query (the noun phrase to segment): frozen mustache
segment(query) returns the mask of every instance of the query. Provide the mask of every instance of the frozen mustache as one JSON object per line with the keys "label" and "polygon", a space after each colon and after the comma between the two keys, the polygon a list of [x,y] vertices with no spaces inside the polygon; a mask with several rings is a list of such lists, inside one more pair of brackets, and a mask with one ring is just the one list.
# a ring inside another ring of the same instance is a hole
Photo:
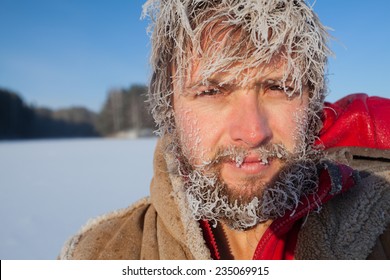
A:
{"label": "frozen mustache", "polygon": [[288,151],[283,144],[276,144],[270,143],[254,149],[250,150],[240,147],[233,146],[226,148],[219,148],[214,157],[210,160],[204,163],[201,167],[208,169],[212,167],[221,163],[228,162],[235,162],[238,168],[242,165],[245,159],[249,154],[253,155],[257,155],[262,164],[267,165],[272,158],[276,158],[280,160],[285,161],[292,158],[292,154]]}

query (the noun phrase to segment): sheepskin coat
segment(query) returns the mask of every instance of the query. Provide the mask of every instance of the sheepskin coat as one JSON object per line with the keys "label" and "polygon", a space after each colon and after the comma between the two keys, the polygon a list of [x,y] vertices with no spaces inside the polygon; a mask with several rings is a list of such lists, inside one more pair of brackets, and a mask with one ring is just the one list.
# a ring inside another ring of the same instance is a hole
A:
{"label": "sheepskin coat", "polygon": [[[154,165],[154,175],[150,188],[150,197],[142,199],[128,208],[114,212],[92,220],[65,244],[59,257],[61,259],[180,259],[184,260],[201,259],[210,259],[210,251],[205,242],[198,222],[192,219],[185,202],[184,194],[180,189],[179,179],[168,172],[167,159],[164,155],[164,141],[160,140],[155,152]],[[389,151],[379,151],[348,148],[341,148],[330,151],[335,160],[361,168],[361,177],[360,182],[344,193],[336,196],[322,206],[321,211],[316,211],[309,214],[300,230],[294,255],[296,259],[390,259],[390,184]],[[364,155],[376,155],[373,157],[387,160],[373,160]],[[356,157],[350,155],[361,155]]]}

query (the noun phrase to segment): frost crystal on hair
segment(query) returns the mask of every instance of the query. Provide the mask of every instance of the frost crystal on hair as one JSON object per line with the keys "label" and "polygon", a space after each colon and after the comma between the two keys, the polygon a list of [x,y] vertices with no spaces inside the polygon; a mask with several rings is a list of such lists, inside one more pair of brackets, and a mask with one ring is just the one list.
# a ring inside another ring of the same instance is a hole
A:
{"label": "frost crystal on hair", "polygon": [[291,79],[295,89],[302,92],[302,86],[309,86],[311,94],[311,104],[315,129],[319,130],[321,124],[317,116],[322,109],[322,104],[326,90],[325,75],[327,58],[331,53],[327,45],[328,37],[327,30],[320,22],[310,6],[303,0],[248,0],[244,1],[234,0],[148,0],[144,5],[143,16],[151,19],[149,30],[151,34],[152,51],[151,56],[152,75],[149,90],[149,101],[154,118],[159,128],[159,133],[164,134],[174,129],[174,119],[171,101],[173,91],[172,84],[173,78],[181,87],[190,73],[194,57],[203,62],[201,74],[205,82],[212,74],[228,71],[233,73],[232,77],[240,77],[240,83],[249,82],[250,77],[246,76],[247,70],[256,67],[262,67],[276,59],[282,59],[286,61],[287,65],[283,80]]}

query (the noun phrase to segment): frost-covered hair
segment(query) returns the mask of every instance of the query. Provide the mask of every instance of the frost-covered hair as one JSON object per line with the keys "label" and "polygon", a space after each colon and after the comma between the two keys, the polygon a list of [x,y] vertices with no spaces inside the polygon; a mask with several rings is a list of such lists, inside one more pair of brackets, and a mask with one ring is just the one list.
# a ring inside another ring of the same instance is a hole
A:
{"label": "frost-covered hair", "polygon": [[[232,77],[237,77],[253,67],[262,67],[276,57],[281,57],[285,59],[287,66],[282,82],[291,79],[296,90],[302,91],[303,86],[309,86],[310,92],[312,115],[311,129],[317,133],[321,125],[319,118],[326,89],[325,74],[327,58],[331,53],[327,45],[328,35],[326,28],[322,25],[310,6],[303,0],[166,0],[148,0],[144,5],[143,16],[150,16],[151,22],[150,28],[152,48],[151,59],[152,75],[149,88],[149,100],[153,116],[159,128],[158,134],[162,135],[170,131],[175,127],[172,105],[173,79],[183,86],[184,78],[191,76],[193,58],[202,59],[202,70],[200,74],[205,83],[212,74],[228,71],[233,73]],[[241,83],[247,82],[248,76],[240,79]]]}

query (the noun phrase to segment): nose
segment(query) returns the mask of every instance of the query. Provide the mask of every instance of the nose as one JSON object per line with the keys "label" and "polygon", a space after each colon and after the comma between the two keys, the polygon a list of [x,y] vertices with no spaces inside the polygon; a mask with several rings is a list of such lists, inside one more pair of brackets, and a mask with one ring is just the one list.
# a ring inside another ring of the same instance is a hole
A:
{"label": "nose", "polygon": [[236,104],[232,106],[230,127],[229,130],[230,138],[234,145],[244,146],[248,148],[255,148],[269,142],[272,137],[272,131],[270,125],[269,118],[265,104],[260,102],[256,93],[250,91],[246,92],[242,92],[237,95]]}

